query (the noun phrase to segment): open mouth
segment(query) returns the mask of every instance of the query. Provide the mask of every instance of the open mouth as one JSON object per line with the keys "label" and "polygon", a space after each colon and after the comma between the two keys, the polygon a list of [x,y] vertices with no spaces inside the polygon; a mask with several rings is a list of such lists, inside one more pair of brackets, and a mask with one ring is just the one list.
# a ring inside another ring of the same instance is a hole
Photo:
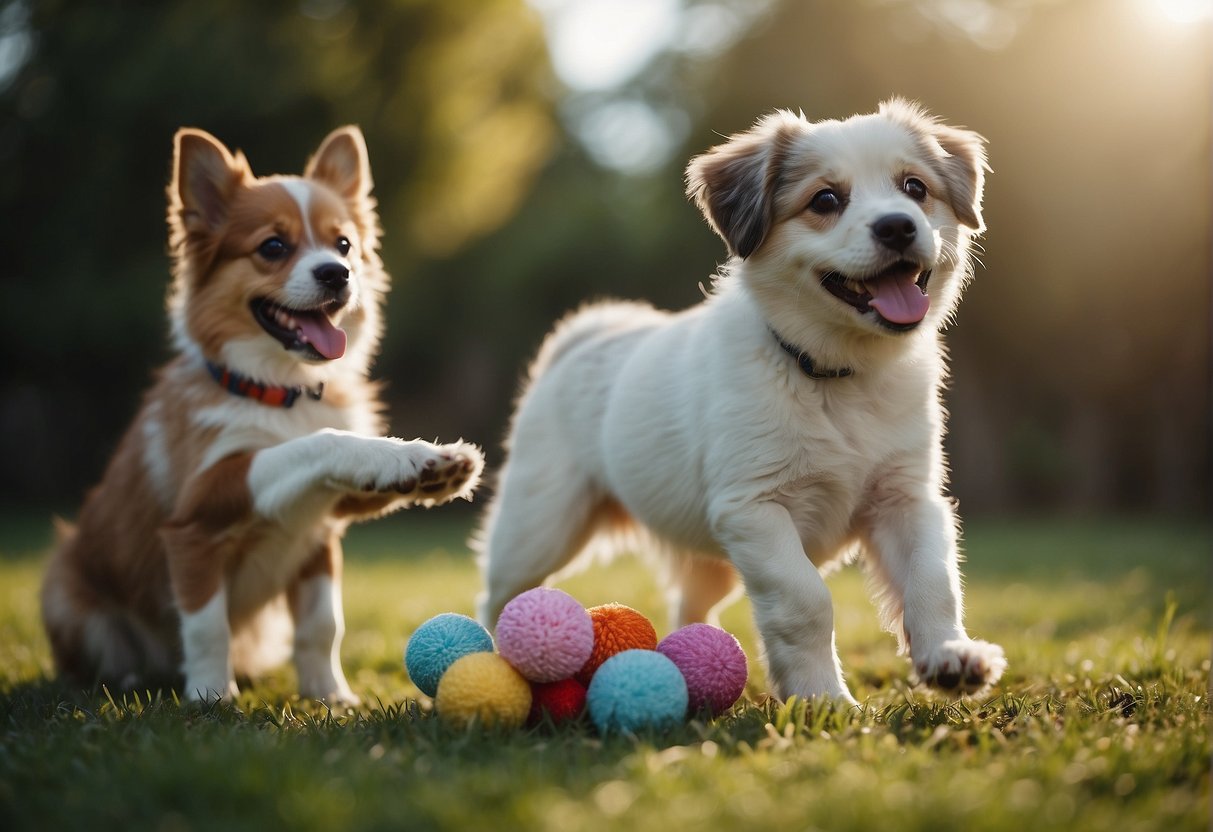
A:
{"label": "open mouth", "polygon": [[287,350],[301,352],[307,360],[326,361],[340,358],[344,355],[347,339],[345,331],[334,325],[329,316],[343,307],[343,302],[335,300],[315,308],[305,310],[288,308],[267,298],[256,298],[249,304],[255,319],[266,332],[280,342]]}
{"label": "open mouth", "polygon": [[893,331],[909,331],[918,326],[925,317],[929,308],[929,298],[925,292],[932,272],[911,261],[899,260],[875,274],[861,278],[851,277],[836,271],[825,273],[821,278],[821,284],[829,292],[861,313],[874,312],[878,323]]}

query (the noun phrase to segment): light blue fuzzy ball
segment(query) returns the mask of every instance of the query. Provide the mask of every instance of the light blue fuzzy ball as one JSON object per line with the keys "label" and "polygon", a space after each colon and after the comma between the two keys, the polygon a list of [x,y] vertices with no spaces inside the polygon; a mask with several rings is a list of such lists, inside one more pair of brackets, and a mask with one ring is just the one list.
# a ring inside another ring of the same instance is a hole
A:
{"label": "light blue fuzzy ball", "polygon": [[605,734],[615,731],[635,731],[646,728],[666,728],[677,724],[685,718],[688,705],[688,689],[683,676],[674,663],[664,655],[650,650],[631,649],[616,654],[602,664],[592,678],[587,694],[587,706],[591,719],[600,733]]}
{"label": "light blue fuzzy ball", "polygon": [[426,621],[414,632],[407,645],[404,657],[406,671],[413,682],[422,692],[431,697],[436,695],[439,681],[450,665],[463,656],[477,652],[492,652],[494,648],[492,637],[484,627],[470,617],[454,613],[442,613]]}

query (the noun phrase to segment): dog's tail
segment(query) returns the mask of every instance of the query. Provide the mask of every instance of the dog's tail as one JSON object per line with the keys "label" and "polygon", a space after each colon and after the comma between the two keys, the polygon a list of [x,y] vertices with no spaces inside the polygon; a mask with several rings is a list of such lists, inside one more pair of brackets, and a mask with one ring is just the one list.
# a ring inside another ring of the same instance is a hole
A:
{"label": "dog's tail", "polygon": [[528,379],[533,382],[570,350],[589,339],[601,336],[608,336],[633,330],[652,324],[667,315],[646,303],[622,301],[600,301],[585,305],[562,318],[544,341],[535,359],[528,368]]}

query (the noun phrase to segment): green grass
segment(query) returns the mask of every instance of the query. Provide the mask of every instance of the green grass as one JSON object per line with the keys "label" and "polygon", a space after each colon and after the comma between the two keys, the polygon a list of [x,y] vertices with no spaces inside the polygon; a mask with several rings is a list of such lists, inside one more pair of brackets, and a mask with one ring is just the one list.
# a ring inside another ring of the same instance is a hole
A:
{"label": "green grass", "polygon": [[[1149,521],[970,523],[967,535],[967,620],[971,633],[1004,644],[1011,667],[998,689],[981,699],[950,702],[906,686],[907,665],[878,627],[859,572],[850,568],[831,578],[843,663],[863,710],[857,714],[768,699],[747,605],[742,600],[724,616],[752,659],[747,701],[715,722],[694,721],[669,733],[601,738],[587,727],[506,732],[456,731],[441,724],[404,675],[400,658],[409,633],[430,615],[445,611],[470,612],[478,578],[465,546],[466,515],[416,512],[356,530],[348,544],[345,662],[353,686],[371,704],[353,712],[334,713],[293,696],[293,673],[287,668],[243,691],[236,705],[182,710],[166,692],[71,692],[50,679],[49,652],[38,621],[37,588],[49,533],[44,517],[0,519],[0,829],[263,829],[675,830],[686,829],[1109,830],[1207,830],[1210,818],[1210,527]],[[663,598],[649,571],[625,558],[562,583],[585,604],[623,600],[664,623]]]}

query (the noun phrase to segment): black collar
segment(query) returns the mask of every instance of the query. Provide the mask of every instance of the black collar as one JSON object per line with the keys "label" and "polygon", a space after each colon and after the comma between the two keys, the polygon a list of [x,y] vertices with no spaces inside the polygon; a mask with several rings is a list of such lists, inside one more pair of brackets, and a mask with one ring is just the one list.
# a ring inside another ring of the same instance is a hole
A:
{"label": "black collar", "polygon": [[290,408],[305,392],[311,400],[321,400],[324,390],[323,382],[315,389],[298,386],[286,387],[262,383],[220,365],[207,361],[207,368],[213,378],[231,394],[253,399],[267,406],[285,408]]}
{"label": "black collar", "polygon": [[824,370],[817,367],[809,355],[786,342],[772,329],[771,331],[782,349],[796,360],[799,367],[806,376],[813,379],[824,379],[843,378],[853,375],[853,369],[847,368]]}

